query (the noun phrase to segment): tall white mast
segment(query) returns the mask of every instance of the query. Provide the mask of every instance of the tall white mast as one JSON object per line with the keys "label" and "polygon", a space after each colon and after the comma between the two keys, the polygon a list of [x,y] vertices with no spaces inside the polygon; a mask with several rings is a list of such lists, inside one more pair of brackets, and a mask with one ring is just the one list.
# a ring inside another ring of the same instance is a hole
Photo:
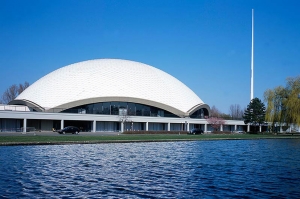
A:
{"label": "tall white mast", "polygon": [[251,54],[251,84],[250,99],[251,101],[254,97],[253,98],[254,93],[254,87],[253,89],[254,85],[253,86],[254,82],[254,9],[252,9],[252,39]]}

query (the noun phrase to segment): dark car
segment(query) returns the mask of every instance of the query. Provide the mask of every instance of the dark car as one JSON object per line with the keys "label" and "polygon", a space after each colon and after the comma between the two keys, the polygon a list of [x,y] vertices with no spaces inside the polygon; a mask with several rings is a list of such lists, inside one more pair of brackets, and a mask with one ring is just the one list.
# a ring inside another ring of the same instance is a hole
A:
{"label": "dark car", "polygon": [[80,129],[74,126],[68,126],[62,129],[57,131],[59,134],[71,133],[74,134],[79,134],[80,130]]}
{"label": "dark car", "polygon": [[194,135],[199,134],[203,134],[204,133],[202,129],[195,128],[191,130],[187,133],[190,134]]}

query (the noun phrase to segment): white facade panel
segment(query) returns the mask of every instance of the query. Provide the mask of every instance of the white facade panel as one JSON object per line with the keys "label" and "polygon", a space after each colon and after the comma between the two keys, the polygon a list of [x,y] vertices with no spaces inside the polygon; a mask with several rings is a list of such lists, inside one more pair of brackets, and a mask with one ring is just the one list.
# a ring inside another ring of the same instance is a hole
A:
{"label": "white facade panel", "polygon": [[97,102],[102,98],[119,99],[139,99],[165,105],[171,107],[184,113],[188,112],[192,108],[204,103],[194,92],[176,78],[154,67],[137,62],[117,59],[100,59],[87,61],[77,63],[60,68],[43,77],[34,83],[18,96],[15,100],[21,100],[35,104],[41,107],[46,111],[58,107],[62,107],[67,104],[83,101],[89,99],[89,103]]}

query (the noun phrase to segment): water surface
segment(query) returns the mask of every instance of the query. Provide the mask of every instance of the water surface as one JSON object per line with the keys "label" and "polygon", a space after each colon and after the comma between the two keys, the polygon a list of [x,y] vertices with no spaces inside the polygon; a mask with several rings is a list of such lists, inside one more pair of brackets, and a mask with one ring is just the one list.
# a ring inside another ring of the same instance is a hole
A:
{"label": "water surface", "polygon": [[296,139],[273,139],[271,140],[237,140],[174,142],[142,143],[93,144],[79,145],[29,146],[6,146],[0,147],[0,198],[112,198],[274,198],[300,198],[300,140]]}

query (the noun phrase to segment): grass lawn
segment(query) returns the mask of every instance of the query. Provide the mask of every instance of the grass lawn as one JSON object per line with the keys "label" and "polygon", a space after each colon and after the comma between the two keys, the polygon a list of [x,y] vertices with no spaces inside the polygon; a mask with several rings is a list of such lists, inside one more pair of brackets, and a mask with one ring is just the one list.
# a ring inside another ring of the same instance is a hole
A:
{"label": "grass lawn", "polygon": [[205,140],[209,140],[232,139],[263,139],[286,138],[300,138],[299,136],[295,136],[289,135],[285,136],[269,135],[264,135],[242,134],[230,134],[228,135],[224,134],[212,135],[214,134],[196,135],[179,135],[161,134],[157,135],[149,134],[143,135],[116,135],[110,136],[106,135],[98,136],[81,136],[76,135],[60,136],[28,135],[18,136],[0,136],[0,145],[4,146],[7,145],[31,145],[54,144],[75,144],[98,143],[107,143],[130,142],[143,142],[174,141],[182,141]]}

